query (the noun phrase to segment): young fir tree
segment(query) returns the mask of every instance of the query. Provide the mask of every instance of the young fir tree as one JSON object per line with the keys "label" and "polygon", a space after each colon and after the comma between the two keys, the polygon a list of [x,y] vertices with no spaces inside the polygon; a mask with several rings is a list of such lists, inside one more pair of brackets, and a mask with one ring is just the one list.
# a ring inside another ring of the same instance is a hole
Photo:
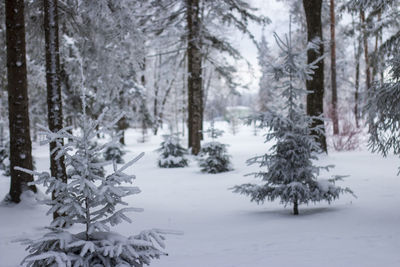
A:
{"label": "young fir tree", "polygon": [[172,134],[163,136],[164,140],[161,144],[161,147],[157,150],[160,154],[158,161],[158,166],[162,168],[169,168],[184,167],[188,166],[188,161],[186,157],[188,151],[180,145],[180,140],[177,134]]}
{"label": "young fir tree", "polygon": [[281,83],[282,89],[281,97],[286,100],[282,110],[271,110],[261,114],[255,119],[260,121],[260,127],[270,129],[266,136],[266,142],[273,140],[277,141],[271,148],[269,153],[249,159],[248,164],[258,163],[262,168],[266,166],[267,170],[254,173],[255,177],[263,179],[264,184],[244,184],[233,187],[233,192],[250,196],[252,201],[259,203],[268,200],[272,201],[278,198],[284,205],[293,204],[293,215],[299,214],[298,205],[325,200],[329,202],[339,197],[339,194],[346,192],[353,193],[350,189],[335,186],[335,182],[341,179],[341,176],[334,176],[330,179],[325,180],[317,179],[321,170],[327,170],[333,166],[320,167],[314,165],[313,160],[317,160],[317,153],[322,150],[316,134],[323,134],[323,129],[313,123],[314,118],[307,115],[301,105],[297,104],[305,97],[307,91],[301,88],[305,80],[310,79],[317,62],[310,64],[304,64],[307,50],[319,48],[314,44],[310,44],[306,50],[300,53],[293,51],[290,32],[283,41],[275,34],[276,42],[282,53],[276,65],[271,66],[271,73]]}
{"label": "young fir tree", "polygon": [[[48,214],[55,212],[64,215],[53,219],[48,233],[38,240],[26,240],[27,248],[30,254],[23,260],[23,265],[36,267],[43,266],[108,266],[143,266],[143,264],[149,264],[151,259],[166,255],[159,249],[164,247],[162,231],[156,230],[144,231],[137,235],[126,237],[110,231],[110,227],[125,221],[132,222],[124,213],[130,211],[141,211],[141,209],[133,208],[119,208],[127,204],[123,198],[140,192],[139,188],[127,186],[135,177],[123,172],[142,157],[143,153],[119,168],[116,162],[102,161],[101,156],[108,147],[114,146],[115,141],[101,145],[93,141],[98,133],[105,131],[107,127],[96,130],[100,125],[103,115],[96,121],[91,121],[84,115],[81,135],[76,136],[69,133],[70,128],[64,128],[56,133],[47,130],[45,133],[46,139],[45,143],[56,141],[58,146],[52,152],[58,157],[64,156],[68,177],[67,183],[53,177],[47,172],[40,173],[20,168],[19,170],[38,176],[34,184],[41,184],[47,187],[47,193],[53,193],[54,199],[49,201],[50,207]],[[84,232],[74,233],[61,228],[65,226],[71,226],[75,224],[83,224]],[[113,172],[106,176],[103,172],[103,167],[109,164],[113,164]],[[57,140],[67,137],[70,141],[64,145]]]}
{"label": "young fir tree", "polygon": [[199,156],[199,163],[202,172],[215,174],[217,173],[226,172],[232,170],[231,162],[230,161],[230,157],[227,153],[227,148],[226,150],[227,145],[214,140],[223,135],[223,130],[219,130],[214,127],[214,121],[212,121],[209,129],[203,132],[209,135],[213,140],[202,145]]}

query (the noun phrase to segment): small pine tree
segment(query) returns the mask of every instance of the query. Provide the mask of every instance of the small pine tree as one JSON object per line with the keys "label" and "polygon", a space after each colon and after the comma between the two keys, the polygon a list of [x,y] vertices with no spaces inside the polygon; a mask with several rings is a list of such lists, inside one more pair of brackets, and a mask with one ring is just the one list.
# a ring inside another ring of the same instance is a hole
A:
{"label": "small pine tree", "polygon": [[[46,143],[64,138],[71,140],[65,146],[57,142],[57,149],[51,152],[59,156],[64,155],[68,174],[68,182],[65,183],[51,176],[46,172],[39,173],[19,168],[19,170],[37,175],[38,179],[33,183],[44,185],[47,189],[47,193],[52,193],[55,199],[47,201],[51,206],[48,213],[63,214],[52,220],[50,231],[38,240],[24,240],[30,254],[23,261],[24,265],[33,267],[52,266],[136,266],[143,266],[143,264],[149,264],[151,259],[159,257],[166,254],[158,248],[164,248],[162,231],[156,230],[144,231],[138,235],[126,237],[110,231],[110,227],[125,221],[132,222],[124,213],[130,211],[141,211],[141,209],[133,208],[116,208],[122,205],[128,205],[122,199],[126,196],[140,193],[139,188],[127,186],[124,183],[131,183],[135,177],[124,173],[125,170],[143,156],[143,153],[119,168],[114,160],[113,171],[110,175],[104,175],[103,167],[111,162],[101,160],[101,156],[107,148],[115,146],[115,141],[101,145],[93,141],[97,134],[108,128],[97,129],[103,117],[102,115],[95,123],[84,117],[82,133],[79,137],[69,133],[69,128],[64,128],[56,134],[46,130]],[[81,223],[86,228],[82,233],[72,233],[61,228]]]}
{"label": "small pine tree", "polygon": [[188,161],[186,157],[188,151],[182,147],[179,142],[180,142],[179,138],[177,134],[173,134],[169,135],[164,135],[163,137],[164,141],[161,143],[161,147],[155,151],[160,153],[158,161],[158,166],[162,168],[169,168],[184,167],[188,166]]}
{"label": "small pine tree", "polygon": [[210,136],[214,141],[203,144],[199,156],[199,163],[202,172],[215,174],[217,173],[226,172],[232,170],[231,162],[230,161],[230,157],[227,153],[227,145],[223,144],[214,140],[223,135],[223,131],[219,130],[214,127],[214,121],[212,121],[210,128],[203,132]]}
{"label": "small pine tree", "polygon": [[[286,100],[283,110],[271,110],[258,115],[255,119],[260,121],[260,127],[270,129],[266,137],[266,142],[276,140],[275,144],[271,148],[271,153],[249,159],[248,164],[258,163],[262,167],[266,167],[268,171],[261,171],[253,174],[256,178],[261,178],[264,184],[244,184],[233,187],[233,192],[250,196],[252,201],[263,203],[266,199],[272,201],[278,198],[284,205],[293,204],[293,214],[298,215],[298,205],[325,200],[329,202],[339,197],[340,194],[345,192],[352,193],[351,189],[335,186],[335,182],[341,179],[341,176],[336,176],[326,180],[316,180],[321,170],[327,170],[333,166],[320,167],[314,165],[313,160],[317,160],[317,153],[321,148],[313,133],[323,133],[320,128],[312,127],[313,118],[307,115],[302,107],[296,103],[308,92],[295,85],[303,85],[305,80],[311,78],[316,62],[309,65],[304,64],[306,51],[300,53],[293,51],[290,34],[284,41],[275,34],[276,43],[283,53],[277,61],[278,65],[270,65],[271,72],[282,85],[282,98]],[[314,45],[312,44],[307,49],[314,49]]]}

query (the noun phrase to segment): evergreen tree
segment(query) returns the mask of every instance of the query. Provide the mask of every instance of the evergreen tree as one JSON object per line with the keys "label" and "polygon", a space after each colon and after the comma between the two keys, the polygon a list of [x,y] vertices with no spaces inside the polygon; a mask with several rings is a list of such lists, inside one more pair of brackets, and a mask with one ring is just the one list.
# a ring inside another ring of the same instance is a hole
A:
{"label": "evergreen tree", "polygon": [[325,200],[329,202],[339,197],[339,194],[346,192],[353,193],[350,189],[335,186],[335,182],[341,179],[341,176],[334,176],[330,179],[325,180],[317,179],[321,170],[327,170],[333,166],[320,167],[314,165],[313,160],[317,160],[317,152],[323,151],[317,137],[323,133],[321,126],[312,124],[315,118],[307,115],[299,102],[308,92],[299,86],[309,79],[317,67],[318,60],[308,64],[304,64],[307,50],[318,49],[318,45],[311,43],[306,51],[301,52],[293,51],[290,32],[284,41],[275,35],[276,42],[282,53],[281,57],[277,60],[278,64],[271,66],[271,71],[280,82],[282,87],[281,97],[286,100],[283,110],[272,110],[260,114],[256,119],[260,121],[260,127],[270,129],[266,136],[266,142],[276,140],[269,153],[249,159],[248,164],[258,163],[262,168],[266,166],[267,170],[254,173],[254,177],[261,178],[264,184],[245,184],[236,186],[232,188],[234,192],[250,196],[252,201],[259,203],[268,200],[280,199],[282,204],[293,204],[293,214],[298,215],[298,205]]}
{"label": "evergreen tree", "polygon": [[369,136],[369,148],[374,152],[378,152],[386,156],[391,152],[396,155],[400,155],[400,105],[400,52],[390,60],[390,70],[389,74],[391,77],[385,83],[374,85],[374,94],[371,94],[367,101],[366,110],[368,117],[370,138]]}
{"label": "evergreen tree", "polygon": [[[142,157],[143,153],[120,168],[114,160],[113,165],[113,172],[106,176],[103,171],[103,167],[111,163],[101,160],[101,155],[107,148],[115,145],[115,141],[101,145],[93,141],[97,134],[107,132],[108,126],[97,130],[101,126],[102,116],[96,121],[90,121],[87,117],[83,116],[81,136],[76,136],[69,133],[69,128],[63,128],[55,134],[49,130],[45,131],[46,143],[57,141],[57,150],[52,151],[57,157],[64,156],[69,178],[66,183],[45,172],[40,173],[20,168],[18,170],[39,176],[34,184],[41,184],[47,187],[47,193],[52,193],[55,199],[47,201],[51,206],[48,213],[64,214],[53,219],[48,233],[38,240],[25,240],[30,254],[24,259],[23,264],[34,267],[45,266],[143,266],[143,264],[149,264],[151,259],[166,255],[159,248],[164,247],[162,231],[157,230],[143,231],[138,235],[127,237],[110,231],[110,227],[125,221],[132,222],[124,213],[130,211],[141,211],[141,209],[133,208],[119,208],[120,205],[128,205],[122,200],[126,196],[140,193],[139,188],[127,186],[124,183],[131,183],[135,176],[123,172]],[[60,228],[65,226],[71,226],[75,224],[81,224],[85,226],[85,231],[78,233],[73,233]],[[65,145],[58,141],[63,138],[69,138],[70,142]]]}
{"label": "evergreen tree", "polygon": [[169,135],[163,135],[164,140],[161,144],[161,147],[157,150],[160,154],[158,161],[159,167],[163,168],[167,168],[184,167],[188,166],[188,161],[186,157],[187,151],[181,146],[179,142],[179,138],[177,134],[173,134]]}
{"label": "evergreen tree", "polygon": [[202,172],[211,173],[215,174],[216,173],[226,172],[232,170],[231,162],[230,161],[230,157],[227,153],[227,145],[214,140],[222,135],[223,131],[219,130],[214,127],[214,121],[212,121],[209,129],[203,132],[209,135],[213,140],[212,142],[208,142],[202,145],[199,156],[199,163]]}

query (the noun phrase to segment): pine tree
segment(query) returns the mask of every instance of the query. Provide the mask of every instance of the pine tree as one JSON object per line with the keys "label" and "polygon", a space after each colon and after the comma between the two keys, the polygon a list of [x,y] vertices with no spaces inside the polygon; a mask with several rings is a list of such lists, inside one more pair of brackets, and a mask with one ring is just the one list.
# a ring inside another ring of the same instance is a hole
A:
{"label": "pine tree", "polygon": [[179,136],[176,134],[169,135],[163,135],[164,141],[161,143],[161,147],[157,150],[160,154],[158,161],[158,166],[162,168],[169,168],[184,167],[188,166],[188,161],[186,157],[187,151],[180,144]]}
{"label": "pine tree", "polygon": [[369,148],[374,152],[378,152],[386,157],[389,153],[393,153],[396,155],[400,155],[400,108],[400,53],[399,53],[389,61],[390,65],[390,70],[389,74],[391,77],[385,82],[374,86],[374,92],[368,99],[365,109],[368,116],[369,130],[370,135],[369,140]]}
{"label": "pine tree", "polygon": [[317,137],[323,133],[321,126],[312,124],[315,118],[307,115],[302,106],[297,103],[306,95],[307,91],[300,87],[305,81],[310,79],[317,66],[318,60],[304,65],[306,52],[311,49],[318,49],[318,45],[311,43],[306,51],[301,52],[293,51],[290,32],[284,41],[275,35],[276,42],[282,53],[281,57],[277,60],[278,64],[270,66],[271,71],[280,82],[282,87],[281,97],[286,100],[283,110],[272,110],[260,114],[255,119],[260,121],[260,127],[270,129],[266,136],[266,143],[275,139],[276,143],[271,148],[270,153],[249,159],[248,164],[258,163],[261,167],[266,167],[267,171],[262,171],[252,174],[257,178],[261,178],[264,184],[244,184],[233,187],[233,192],[250,196],[252,201],[262,203],[266,200],[272,201],[278,198],[283,205],[292,204],[294,216],[298,214],[298,205],[325,200],[329,202],[339,197],[339,194],[346,192],[353,193],[350,189],[335,186],[335,182],[341,179],[341,176],[334,176],[330,179],[325,180],[317,179],[321,170],[329,170],[332,166],[319,167],[314,165],[313,161],[317,159],[317,152],[323,151]]}
{"label": "pine tree", "polygon": [[[143,153],[119,168],[115,160],[113,164],[113,172],[108,175],[104,174],[103,167],[112,163],[101,160],[101,156],[108,147],[115,146],[115,141],[101,145],[93,141],[97,134],[106,132],[111,127],[101,127],[102,116],[96,121],[92,121],[83,115],[82,120],[82,135],[76,136],[69,133],[70,127],[64,128],[56,133],[45,130],[46,143],[57,141],[57,150],[52,151],[56,157],[64,156],[68,174],[67,184],[45,172],[40,173],[20,168],[18,170],[39,176],[34,184],[41,184],[47,187],[47,193],[52,193],[55,199],[47,201],[51,206],[47,214],[55,212],[64,215],[54,218],[49,228],[50,232],[37,240],[26,240],[27,248],[30,254],[24,259],[23,264],[34,267],[45,266],[136,266],[142,266],[150,263],[150,260],[166,254],[159,249],[164,247],[162,231],[158,230],[144,231],[137,235],[126,237],[110,231],[110,227],[125,221],[131,222],[124,212],[142,210],[135,208],[118,208],[122,205],[128,205],[122,200],[126,196],[140,193],[139,188],[124,185],[131,182],[136,177],[123,172],[142,157]],[[85,227],[83,232],[75,233],[62,229],[63,226],[71,226],[75,224],[81,224]],[[63,138],[69,138],[69,143],[64,145],[58,141]]]}
{"label": "pine tree", "polygon": [[223,131],[216,129],[214,125],[214,121],[212,121],[209,129],[203,132],[209,135],[213,141],[203,144],[199,154],[199,163],[202,172],[215,174],[217,173],[226,172],[232,170],[231,162],[230,161],[230,157],[227,153],[227,145],[219,142],[215,141],[218,137],[222,136]]}

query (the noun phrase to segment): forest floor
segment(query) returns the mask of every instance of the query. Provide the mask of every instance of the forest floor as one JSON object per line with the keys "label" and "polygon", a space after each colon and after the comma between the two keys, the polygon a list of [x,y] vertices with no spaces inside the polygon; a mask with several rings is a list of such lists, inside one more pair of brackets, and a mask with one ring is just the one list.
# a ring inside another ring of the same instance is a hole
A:
{"label": "forest floor", "polygon": [[[219,141],[228,144],[235,171],[219,174],[202,174],[193,157],[188,168],[162,169],[156,165],[158,155],[155,151],[161,142],[161,137],[151,136],[147,143],[138,143],[140,132],[128,131],[126,138],[127,142],[125,159],[129,159],[143,151],[146,155],[126,172],[136,174],[135,185],[141,187],[142,193],[127,199],[131,206],[144,208],[144,212],[128,214],[134,220],[132,224],[124,223],[112,229],[126,235],[136,234],[144,229],[157,228],[183,231],[184,235],[168,235],[166,241],[166,251],[169,255],[153,261],[151,267],[284,267],[288,266],[321,267],[375,267],[400,267],[400,179],[397,175],[400,160],[392,155],[386,158],[368,152],[365,148],[349,152],[331,152],[320,160],[320,165],[333,164],[337,166],[330,172],[322,174],[328,177],[332,174],[350,175],[337,185],[351,188],[357,196],[345,195],[333,203],[321,203],[300,206],[300,216],[293,216],[291,207],[285,207],[278,202],[267,202],[262,205],[251,203],[247,197],[232,193],[228,189],[234,185],[257,181],[254,177],[244,175],[258,170],[258,166],[246,166],[246,159],[265,153],[270,145],[263,143],[262,133],[254,136],[253,129],[242,126],[236,135],[229,134],[229,128]],[[13,241],[22,238],[39,238],[45,231],[43,227],[48,225],[51,218],[45,215],[48,208],[29,199],[13,207],[0,206],[0,267],[16,267],[27,254],[23,245]],[[48,147],[41,147],[35,144],[33,153],[38,171],[48,169]],[[0,176],[0,196],[5,197],[9,187],[9,178]]]}

